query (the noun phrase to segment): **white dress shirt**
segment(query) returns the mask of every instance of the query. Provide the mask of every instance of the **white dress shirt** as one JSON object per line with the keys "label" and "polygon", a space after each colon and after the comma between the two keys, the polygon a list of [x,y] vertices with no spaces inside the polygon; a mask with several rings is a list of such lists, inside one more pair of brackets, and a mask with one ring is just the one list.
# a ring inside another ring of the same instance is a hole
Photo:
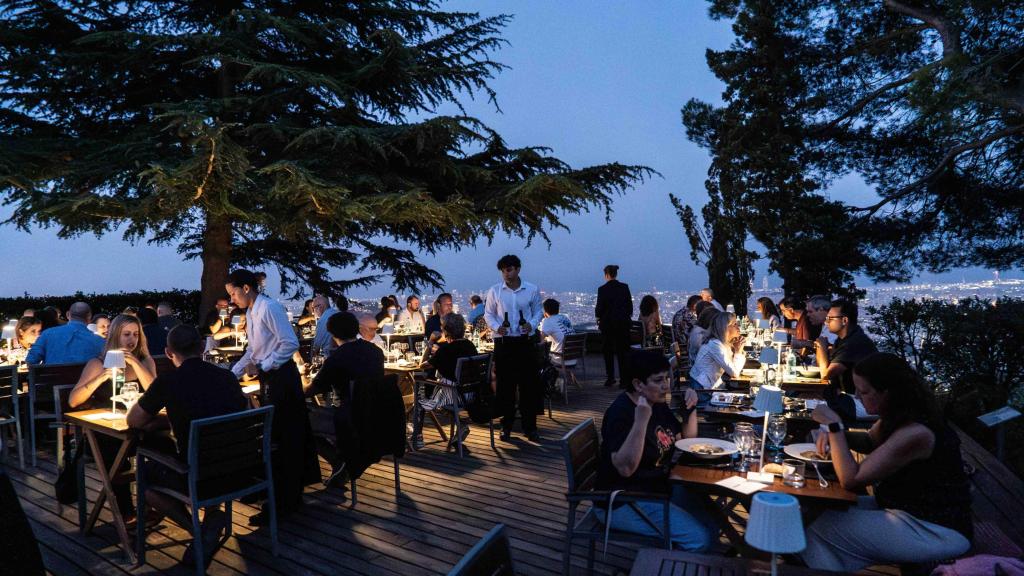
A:
{"label": "white dress shirt", "polygon": [[289,322],[284,306],[261,293],[249,308],[246,317],[246,333],[248,340],[248,346],[242,357],[231,370],[240,378],[244,373],[245,367],[251,363],[256,364],[265,372],[278,368],[291,359],[293,354],[299,346],[297,337]]}
{"label": "white dress shirt", "polygon": [[423,333],[425,321],[422,310],[418,310],[414,313],[409,311],[408,308],[404,308],[398,316],[396,322],[404,324],[406,332],[415,333]]}
{"label": "white dress shirt", "polygon": [[727,373],[731,377],[738,377],[745,364],[746,358],[744,351],[733,353],[730,347],[716,338],[712,338],[702,346],[693,362],[690,372],[690,378],[696,385],[706,389],[721,388],[723,384],[722,379],[723,373]]}
{"label": "white dress shirt", "polygon": [[519,288],[514,290],[502,282],[491,287],[486,295],[484,316],[495,338],[499,338],[498,331],[504,320],[504,315],[507,311],[511,327],[508,336],[520,336],[518,325],[521,310],[528,326],[529,334],[540,324],[543,314],[539,289],[536,285],[521,280]]}
{"label": "white dress shirt", "polygon": [[[576,334],[570,320],[566,315],[560,313],[555,315],[544,318],[540,326],[540,330],[547,340],[551,342],[550,352],[552,362],[561,366],[562,362],[561,356],[563,351],[564,340],[567,335]],[[571,360],[565,363],[566,366],[572,366],[576,365],[576,360]]]}
{"label": "white dress shirt", "polygon": [[716,300],[712,299],[710,302],[715,309],[721,312],[725,311],[722,305]]}

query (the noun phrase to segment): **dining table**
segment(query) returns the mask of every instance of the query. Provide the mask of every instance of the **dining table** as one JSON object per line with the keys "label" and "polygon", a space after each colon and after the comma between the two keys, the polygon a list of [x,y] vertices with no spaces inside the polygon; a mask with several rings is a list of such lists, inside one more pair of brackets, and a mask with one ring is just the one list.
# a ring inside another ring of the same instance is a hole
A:
{"label": "dining table", "polygon": [[[664,549],[641,549],[636,556],[630,574],[634,576],[687,576],[691,575],[714,576],[757,576],[772,574],[771,565],[766,561],[747,558],[732,558]],[[779,565],[777,573],[782,576],[838,575],[842,573],[824,571],[789,565]]]}
{"label": "dining table", "polygon": [[790,494],[796,497],[800,504],[805,527],[809,525],[823,512],[830,509],[844,510],[857,503],[858,494],[843,488],[837,480],[828,481],[824,487],[814,475],[808,474],[803,487],[794,487],[784,484],[777,475],[770,484],[763,484],[755,491],[747,492],[724,486],[722,482],[740,475],[727,460],[703,460],[684,454],[670,472],[669,480],[684,486],[687,490],[703,498],[709,511],[715,516],[729,541],[741,555],[757,557],[763,555],[749,546],[734,524],[745,525],[745,518],[739,514],[739,506],[749,512],[754,492],[763,490]]}

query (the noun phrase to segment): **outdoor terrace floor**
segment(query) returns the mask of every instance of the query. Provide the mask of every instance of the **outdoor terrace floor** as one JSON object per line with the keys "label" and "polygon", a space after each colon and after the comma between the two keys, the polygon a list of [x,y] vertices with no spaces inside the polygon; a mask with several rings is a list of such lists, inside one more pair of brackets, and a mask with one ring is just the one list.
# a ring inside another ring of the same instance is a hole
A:
{"label": "outdoor terrace floor", "polygon": [[[570,405],[555,402],[553,418],[539,417],[538,421],[545,440],[541,446],[529,443],[514,434],[512,443],[497,442],[498,451],[491,450],[486,427],[474,426],[467,443],[472,453],[463,458],[447,452],[435,430],[426,429],[427,448],[401,459],[401,495],[396,499],[390,458],[370,468],[358,481],[358,504],[353,508],[345,492],[315,486],[307,488],[304,509],[279,525],[280,557],[271,556],[268,530],[252,530],[246,522],[256,509],[236,502],[233,519],[235,535],[217,553],[208,573],[219,575],[251,574],[256,575],[354,574],[407,575],[446,573],[478,539],[499,521],[508,525],[517,569],[523,574],[558,574],[561,570],[566,515],[564,466],[558,439],[579,422],[592,417],[598,421],[618,390],[604,388],[596,377],[602,371],[600,358],[592,355],[587,360],[591,378],[583,391],[570,392]],[[59,507],[53,496],[53,483],[57,470],[53,451],[42,453],[39,467],[19,470],[15,459],[8,460],[8,470],[43,553],[48,572],[57,575],[192,574],[192,565],[180,565],[190,535],[167,520],[150,535],[146,566],[136,567],[125,565],[108,512],[103,513],[93,535],[79,535],[75,506]],[[976,513],[980,520],[998,528],[1019,547],[1024,543],[1024,528],[1014,520],[1024,517],[1024,488],[1020,482],[972,442],[965,445],[965,458],[975,467]],[[603,574],[628,573],[636,550],[612,545],[604,558],[598,550],[596,572]],[[90,502],[94,499],[100,483],[94,467],[86,467]],[[584,573],[585,552],[581,544],[574,554],[574,572]],[[892,567],[870,573],[898,573]],[[329,471],[328,464],[320,462],[325,476]]]}

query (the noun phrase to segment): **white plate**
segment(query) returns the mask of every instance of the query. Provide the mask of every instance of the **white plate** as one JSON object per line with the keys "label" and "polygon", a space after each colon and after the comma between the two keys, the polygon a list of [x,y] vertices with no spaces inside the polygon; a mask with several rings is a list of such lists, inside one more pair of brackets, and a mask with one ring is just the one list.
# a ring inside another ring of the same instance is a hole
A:
{"label": "white plate", "polygon": [[[675,445],[678,449],[693,455],[699,458],[708,459],[718,458],[728,456],[738,451],[736,445],[732,442],[720,439],[704,438],[690,438],[676,441]],[[707,445],[711,445],[724,449],[721,453],[707,454],[695,452],[690,447],[701,444]]]}
{"label": "white plate", "polygon": [[831,464],[831,459],[825,459],[809,458],[802,455],[802,452],[809,451],[813,452],[817,450],[815,443],[798,443],[794,444],[791,444],[784,447],[784,452],[791,457],[806,461]]}

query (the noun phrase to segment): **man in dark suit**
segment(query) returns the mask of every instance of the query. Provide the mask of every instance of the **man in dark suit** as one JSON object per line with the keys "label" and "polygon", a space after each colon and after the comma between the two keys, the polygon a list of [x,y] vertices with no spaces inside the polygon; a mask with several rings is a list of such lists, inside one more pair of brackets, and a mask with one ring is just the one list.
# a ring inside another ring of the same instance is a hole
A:
{"label": "man in dark suit", "polygon": [[599,287],[595,313],[602,336],[604,358],[607,378],[605,386],[612,386],[615,382],[615,358],[618,357],[619,377],[623,379],[623,371],[625,367],[630,345],[629,335],[630,331],[630,322],[633,312],[633,303],[628,285],[617,280],[618,265],[609,265],[604,268],[605,284]]}

